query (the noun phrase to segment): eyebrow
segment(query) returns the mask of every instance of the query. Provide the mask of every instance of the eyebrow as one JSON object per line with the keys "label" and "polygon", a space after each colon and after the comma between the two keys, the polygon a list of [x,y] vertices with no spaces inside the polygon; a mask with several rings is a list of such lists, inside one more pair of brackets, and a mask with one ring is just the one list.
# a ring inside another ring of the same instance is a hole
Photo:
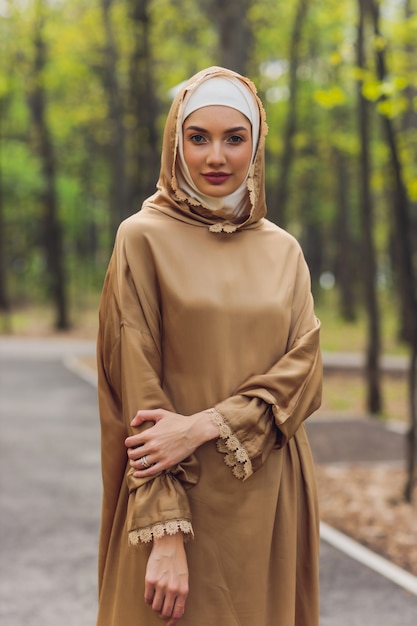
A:
{"label": "eyebrow", "polygon": [[[245,127],[241,126],[231,128],[225,130],[224,133],[225,134],[236,132],[240,132],[242,131],[249,132],[249,129]],[[187,126],[185,129],[186,131],[191,130],[199,132],[203,132],[207,133],[209,131],[208,130],[201,127],[196,126],[192,125],[193,126]]]}

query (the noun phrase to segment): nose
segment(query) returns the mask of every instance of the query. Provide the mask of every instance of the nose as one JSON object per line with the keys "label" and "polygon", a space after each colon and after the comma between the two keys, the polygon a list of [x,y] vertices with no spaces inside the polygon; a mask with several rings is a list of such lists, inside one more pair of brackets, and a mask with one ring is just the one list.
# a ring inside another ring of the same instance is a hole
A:
{"label": "nose", "polygon": [[213,141],[210,145],[207,155],[206,160],[207,164],[217,166],[224,164],[226,161],[225,155],[223,147],[223,143],[220,141]]}

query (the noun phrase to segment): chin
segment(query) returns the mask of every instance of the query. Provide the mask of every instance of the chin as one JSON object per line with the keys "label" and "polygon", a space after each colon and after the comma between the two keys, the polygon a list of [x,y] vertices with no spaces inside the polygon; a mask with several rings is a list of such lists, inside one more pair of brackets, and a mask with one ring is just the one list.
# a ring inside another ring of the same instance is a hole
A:
{"label": "chin", "polygon": [[204,188],[198,187],[199,191],[205,195],[215,198],[220,198],[225,197],[231,194],[236,191],[237,187],[230,188],[219,185],[220,186],[209,186],[208,189],[205,185]]}

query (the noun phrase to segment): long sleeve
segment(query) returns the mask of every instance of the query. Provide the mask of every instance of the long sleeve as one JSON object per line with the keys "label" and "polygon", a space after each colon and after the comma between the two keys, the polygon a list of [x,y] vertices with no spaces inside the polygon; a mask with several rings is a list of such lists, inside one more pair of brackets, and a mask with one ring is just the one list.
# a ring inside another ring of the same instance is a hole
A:
{"label": "long sleeve", "polygon": [[310,279],[308,269],[301,254],[299,260],[296,279],[293,290],[292,317],[286,352],[272,366],[267,372],[252,376],[241,384],[230,397],[216,404],[213,415],[221,430],[221,438],[218,443],[219,450],[225,454],[225,462],[230,465],[236,477],[246,479],[262,464],[272,448],[285,446],[304,420],[321,405],[322,369],[319,341],[320,324],[314,314],[313,301],[310,291]]}
{"label": "long sleeve", "polygon": [[[129,467],[124,441],[126,437],[139,431],[131,427],[130,423],[138,409],[164,408],[171,411],[175,410],[162,387],[162,366],[159,331],[158,291],[151,260],[146,252],[146,243],[138,237],[134,238],[122,228],[119,232],[107,274],[101,300],[98,349],[99,404],[102,429],[103,507],[103,526],[107,519],[108,529],[102,528],[102,534],[110,538],[112,520],[124,480],[128,490],[127,525],[130,543],[147,542],[155,536],[181,531],[192,535],[191,517],[186,488],[198,481],[198,467],[195,458],[190,458],[174,468],[155,477],[144,479],[134,478],[133,469]],[[132,272],[131,259],[139,265],[141,271]]]}

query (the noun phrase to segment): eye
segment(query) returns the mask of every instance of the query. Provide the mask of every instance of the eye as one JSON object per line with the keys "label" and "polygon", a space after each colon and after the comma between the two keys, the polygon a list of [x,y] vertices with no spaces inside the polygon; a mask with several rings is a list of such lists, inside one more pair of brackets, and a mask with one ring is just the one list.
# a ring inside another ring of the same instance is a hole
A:
{"label": "eye", "polygon": [[190,141],[196,144],[200,144],[205,142],[205,138],[203,135],[199,134],[195,134],[191,136],[190,137]]}
{"label": "eye", "polygon": [[235,144],[236,144],[240,143],[244,141],[243,137],[242,137],[238,135],[233,135],[228,138],[228,142]]}

